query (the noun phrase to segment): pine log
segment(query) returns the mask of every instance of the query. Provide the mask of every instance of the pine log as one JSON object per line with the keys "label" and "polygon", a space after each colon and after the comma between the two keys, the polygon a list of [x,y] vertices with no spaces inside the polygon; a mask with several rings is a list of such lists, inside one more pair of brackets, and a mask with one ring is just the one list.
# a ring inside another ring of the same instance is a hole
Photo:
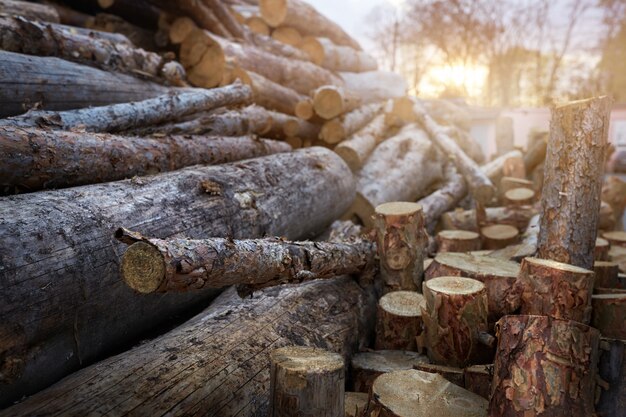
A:
{"label": "pine log", "polygon": [[345,411],[344,397],[345,383],[344,359],[341,355],[323,349],[299,346],[290,346],[276,349],[270,355],[270,394],[269,417],[341,417]]}
{"label": "pine log", "polygon": [[499,193],[500,201],[504,201],[506,193],[511,190],[515,189],[520,188],[530,189],[534,191],[534,183],[528,180],[510,177],[502,177],[499,184]]}
{"label": "pine log", "polygon": [[608,261],[609,257],[609,253],[610,245],[608,240],[598,237],[596,240],[594,251],[594,261]]}
{"label": "pine log", "polygon": [[[361,73],[345,72],[341,72],[340,76],[347,90],[361,99],[362,103],[368,103],[381,102],[390,99],[402,97],[406,96],[408,87],[404,77],[396,73],[385,71],[370,71]],[[336,85],[341,85],[343,84],[332,83]]]}
{"label": "pine log", "polygon": [[306,97],[297,103],[294,109],[295,115],[300,118],[304,120],[312,120],[316,118],[321,120],[321,118],[317,117],[314,110],[313,105],[312,98]]}
{"label": "pine log", "polygon": [[522,262],[517,284],[521,291],[521,314],[538,315],[544,315],[559,319],[572,320],[588,324],[591,318],[591,299],[593,291],[594,279],[593,271],[574,266],[553,261],[536,258],[525,258]]}
{"label": "pine log", "polygon": [[383,283],[383,293],[402,290],[411,291],[420,290],[423,272],[423,253],[429,239],[424,228],[424,221],[421,206],[415,203],[403,202],[391,202],[382,204],[376,207],[374,217],[374,228],[376,229],[377,249],[380,262],[380,272]]}
{"label": "pine log", "polygon": [[325,70],[320,67],[313,64],[310,60],[309,56],[305,52],[298,48],[285,44],[274,39],[269,36],[265,36],[253,33],[249,33],[248,38],[250,44],[264,51],[272,56],[278,56],[290,60],[294,60],[311,65],[320,70]]}
{"label": "pine log", "polygon": [[608,176],[605,180],[602,189],[602,193],[601,195],[602,201],[608,203],[612,209],[617,222],[616,229],[623,230],[623,222],[624,212],[626,208],[626,182],[616,176]]}
{"label": "pine log", "polygon": [[372,104],[361,106],[332,120],[325,122],[321,129],[319,136],[323,141],[329,144],[336,144],[363,128],[374,119],[383,106],[379,103],[372,103]]}
{"label": "pine log", "polygon": [[594,263],[594,293],[596,288],[618,288],[620,284],[618,274],[619,276],[619,266],[616,262],[600,261],[596,260]]}
{"label": "pine log", "polygon": [[426,363],[419,363],[414,366],[414,369],[421,371],[440,375],[449,381],[456,385],[464,388],[464,378],[463,369],[459,368],[442,365]]}
{"label": "pine log", "polygon": [[374,351],[362,352],[354,355],[351,362],[351,367],[352,373],[351,377],[354,390],[358,392],[368,393],[375,379],[382,374],[394,371],[414,369],[414,366],[420,363],[428,363],[428,358],[424,355],[419,354],[415,352],[392,350],[378,350]]}
{"label": "pine log", "polygon": [[375,350],[393,350],[414,351],[419,348],[417,341],[422,332],[422,309],[424,302],[422,294],[412,291],[393,291],[384,295],[378,302],[376,327],[375,331],[376,335]]}
{"label": "pine log", "polygon": [[523,158],[522,153],[518,150],[514,150],[496,158],[489,162],[481,166],[480,170],[481,169],[488,178],[496,184],[500,182],[501,178],[504,176],[503,171],[505,165],[509,159],[516,159]]}
{"label": "pine log", "polygon": [[[317,140],[320,134],[320,126],[306,121],[290,115],[280,115],[281,123],[285,137],[298,137],[305,141],[309,141],[311,144]],[[273,119],[276,124],[277,121],[277,116],[280,116],[275,112],[273,112]]]}
{"label": "pine log", "polygon": [[368,394],[363,392],[346,392],[344,397],[345,409],[345,417],[361,417],[364,411],[367,406],[368,400]]}
{"label": "pine log", "polygon": [[618,263],[621,273],[626,273],[626,248],[622,246],[612,246],[609,250],[609,259],[614,262]]}
{"label": "pine log", "polygon": [[480,232],[483,248],[487,250],[492,250],[501,249],[517,242],[519,237],[519,233],[518,229],[510,225],[497,225],[486,226],[481,228]]}
{"label": "pine log", "polygon": [[163,319],[215,294],[214,289],[186,295],[148,295],[140,298],[123,284],[118,270],[122,246],[114,240],[113,231],[121,224],[140,232],[161,238],[182,237],[230,236],[234,238],[250,238],[268,235],[283,236],[289,239],[305,239],[319,234],[346,209],[354,194],[354,183],[349,169],[333,152],[320,147],[303,150],[212,167],[193,167],[170,173],[112,183],[7,197],[0,206],[0,291],[6,299],[0,306],[0,350],[4,353],[3,362],[17,364],[15,372],[0,385],[0,395],[3,405],[42,388],[77,368],[82,362],[95,360],[111,350],[130,342]]}
{"label": "pine log", "polygon": [[[544,162],[546,155],[548,143],[547,144],[547,139],[541,138],[531,145],[529,147],[523,158],[524,160],[524,165],[526,173],[529,174],[533,172],[535,168]],[[546,134],[547,137],[547,131]]]}
{"label": "pine log", "polygon": [[399,128],[410,123],[416,123],[418,120],[413,110],[413,100],[408,96],[401,96],[390,100],[386,103],[384,111],[385,111],[385,122],[388,127],[395,127]]}
{"label": "pine log", "polygon": [[626,294],[619,293],[613,294],[594,294],[591,301],[593,308],[592,326],[600,331],[603,337],[614,339],[626,340],[626,324],[624,320],[626,316]]}
{"label": "pine log", "polygon": [[141,100],[168,93],[169,89],[163,86],[123,74],[111,73],[52,57],[36,57],[0,51],[0,71],[4,76],[0,83],[0,117],[6,117],[24,113],[27,109],[39,106],[47,110],[63,110],[97,106]]}
{"label": "pine log", "polygon": [[490,365],[474,365],[464,369],[464,388],[488,400],[490,397],[491,385],[493,377],[493,365],[489,364]]}
{"label": "pine log", "polygon": [[49,416],[84,415],[98,413],[151,415],[160,414],[194,416],[247,417],[268,415],[270,380],[269,353],[276,348],[297,344],[325,349],[348,356],[363,343],[367,320],[373,319],[373,311],[367,302],[369,293],[360,288],[352,279],[341,279],[318,281],[296,286],[284,286],[267,290],[252,298],[241,300],[234,291],[228,290],[206,310],[181,326],[158,338],[84,369],[0,414],[6,416],[39,414],[43,410]]}
{"label": "pine log", "polygon": [[[271,37],[276,40],[285,44],[300,48],[303,40],[302,36],[298,30],[292,27],[288,26],[279,26],[271,31]],[[312,59],[310,60],[318,65],[320,64]]]}
{"label": "pine log", "polygon": [[502,249],[490,252],[488,256],[503,259],[512,260],[518,262],[527,257],[531,257],[535,256],[537,249],[537,240],[539,229],[540,215],[536,214],[530,221],[524,233],[521,237],[521,241],[519,244],[506,247]]}
{"label": "pine log", "polygon": [[243,27],[235,18],[228,7],[221,0],[202,0],[202,2],[211,9],[218,20],[234,38],[244,40],[248,40],[251,35],[247,32],[247,28]]}
{"label": "pine log", "polygon": [[[531,219],[536,213],[536,208],[529,206],[523,206],[519,207],[488,207],[485,209],[486,215],[486,225],[500,224],[501,225],[510,225],[520,230],[525,230]],[[457,210],[445,213],[441,216],[442,229],[455,230],[460,230],[479,231],[479,227],[476,217],[476,210],[467,210],[457,209]]]}
{"label": "pine log", "polygon": [[519,417],[531,415],[546,417],[568,416],[575,417],[585,417],[593,415],[594,389],[600,335],[597,330],[580,323],[572,321],[558,320],[544,316],[507,316],[500,320],[497,326],[498,340],[498,348],[496,356],[489,408],[489,416]]}
{"label": "pine log", "polygon": [[609,119],[611,108],[611,99],[607,97],[578,101],[554,109],[551,124],[550,141],[548,145],[545,167],[545,177],[542,195],[542,219],[538,242],[538,257],[566,263],[588,269],[593,268],[593,250],[597,233],[602,182],[608,142]]}
{"label": "pine log", "polygon": [[106,134],[95,134],[45,130],[46,129],[0,127],[0,187],[10,190],[34,191],[42,189],[59,188],[113,181],[174,170],[197,164],[211,165],[242,160],[291,150],[290,146],[279,141],[260,140],[253,136],[233,137],[216,137],[198,136],[191,138],[180,136],[167,136],[156,138],[129,137]]}
{"label": "pine log", "polygon": [[11,16],[20,16],[26,19],[45,22],[58,23],[61,21],[58,13],[55,8],[47,5],[23,1],[11,0],[0,0],[0,13]]}
{"label": "pine log", "polygon": [[240,78],[243,82],[251,87],[253,92],[253,98],[254,102],[268,109],[273,110],[290,115],[295,115],[295,109],[297,104],[306,98],[305,97],[291,89],[276,83],[256,73],[238,68],[233,71],[233,77]]}
{"label": "pine log", "polygon": [[212,110],[223,106],[241,104],[249,101],[251,94],[250,87],[242,85],[234,85],[210,90],[200,89],[181,90],[175,94],[167,94],[140,101],[58,112],[50,111],[32,110],[25,114],[0,121],[0,126],[14,127],[33,127],[52,128],[62,130],[79,129],[94,132],[112,132],[128,130],[175,120],[187,115],[202,111]]}
{"label": "pine log", "polygon": [[357,189],[358,193],[350,213],[354,213],[365,226],[372,227],[372,217],[375,207],[386,202],[399,201],[415,201],[427,193],[431,185],[442,178],[442,165],[439,160],[436,149],[423,130],[415,125],[408,125],[395,136],[384,141],[377,147],[359,173]]}
{"label": "pine log", "polygon": [[230,38],[233,36],[219,20],[214,13],[203,1],[189,0],[176,0],[174,3],[167,0],[161,0],[157,2],[161,6],[168,6],[178,9],[176,14],[189,16],[196,23],[201,27],[223,37]]}
{"label": "pine log", "polygon": [[443,185],[434,192],[418,201],[419,204],[422,205],[426,224],[428,232],[433,234],[441,216],[446,212],[454,208],[467,193],[467,186],[465,180],[457,171],[453,163],[449,162],[445,165]]}
{"label": "pine log", "polygon": [[416,370],[408,370],[406,371],[396,371],[384,374],[375,380],[370,394],[369,403],[365,416],[370,417],[410,417],[432,415],[434,410],[437,416],[474,417],[485,417],[488,404],[486,400],[448,381],[440,375]]}
{"label": "pine log", "polygon": [[283,24],[287,24],[300,32],[301,34],[311,36],[324,36],[330,38],[334,43],[351,47],[357,50],[361,49],[358,43],[347,34],[341,27],[318,12],[315,8],[304,1],[300,0],[260,0],[259,5],[262,17],[273,28],[278,27]]}
{"label": "pine log", "polygon": [[[270,36],[271,32],[271,29],[260,16],[251,16],[245,19],[244,23],[249,29],[251,31],[256,34],[264,36]],[[279,41],[281,39],[275,39]]]}
{"label": "pine log", "polygon": [[529,205],[533,204],[535,197],[535,193],[532,189],[523,187],[515,188],[509,190],[504,193],[504,203],[508,205],[518,206]]}
{"label": "pine log", "polygon": [[619,246],[622,247],[626,247],[626,231],[612,231],[608,232],[602,233],[602,237],[610,243],[611,247]]}
{"label": "pine log", "polygon": [[626,403],[626,341],[602,338],[600,342],[598,372],[598,376],[603,383],[601,389],[599,384],[597,388],[600,389],[600,394],[596,401],[595,411],[598,417],[607,417],[618,416],[625,411]]}
{"label": "pine log", "polygon": [[477,233],[469,231],[455,230],[443,230],[437,234],[436,241],[437,239],[438,252],[471,252],[480,250],[481,244],[480,235]]}
{"label": "pine log", "polygon": [[437,277],[424,282],[423,291],[426,303],[422,313],[424,324],[424,339],[429,359],[434,363],[460,367],[464,367],[477,361],[480,356],[479,347],[479,333],[487,331],[487,295],[484,283],[473,279],[457,277]]}
{"label": "pine log", "polygon": [[378,67],[376,60],[370,55],[360,50],[354,49],[348,46],[337,45],[327,38],[309,36],[299,40],[298,46],[308,53],[314,63],[332,71],[357,72],[376,71]]}
{"label": "pine log", "polygon": [[359,130],[337,145],[334,150],[346,163],[350,167],[353,172],[357,172],[365,163],[365,162],[376,147],[384,138],[386,131],[385,116],[381,114],[375,117]]}
{"label": "pine log", "polygon": [[316,115],[325,120],[329,120],[356,109],[364,103],[360,96],[340,86],[334,85],[326,85],[318,88],[311,94],[313,98],[313,107]]}

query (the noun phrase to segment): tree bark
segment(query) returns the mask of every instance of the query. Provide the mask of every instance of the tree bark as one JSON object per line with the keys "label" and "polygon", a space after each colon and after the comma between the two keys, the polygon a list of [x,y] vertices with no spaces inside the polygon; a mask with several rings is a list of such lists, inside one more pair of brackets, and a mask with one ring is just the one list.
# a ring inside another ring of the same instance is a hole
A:
{"label": "tree bark", "polygon": [[536,315],[544,315],[559,319],[572,320],[588,324],[591,318],[591,299],[593,291],[594,279],[593,271],[574,266],[553,261],[536,258],[526,258],[522,262],[517,284],[521,291],[521,314]]}
{"label": "tree bark", "polygon": [[379,301],[377,311],[376,333],[375,350],[391,350],[414,351],[418,349],[417,338],[422,334],[422,314],[421,309],[424,303],[424,298],[420,293],[412,291],[392,291],[383,296]]}
{"label": "tree bark", "polygon": [[593,268],[593,250],[597,233],[602,182],[606,157],[611,101],[608,97],[579,101],[553,109],[550,135],[545,166],[545,177],[542,195],[542,219],[538,242],[538,257],[566,263],[588,269]]}
{"label": "tree bark", "polygon": [[481,228],[480,232],[482,239],[483,249],[488,250],[493,250],[502,249],[517,242],[519,237],[519,233],[518,229],[510,225],[496,225],[485,226]]}
{"label": "tree bark", "polygon": [[156,138],[145,138],[44,130],[44,129],[0,127],[0,186],[10,190],[33,191],[43,189],[60,188],[113,181],[139,176],[174,170],[197,164],[213,165],[290,151],[290,146],[282,142],[258,139],[252,136],[234,137],[215,137],[197,136],[192,139],[181,136],[168,136]]}
{"label": "tree bark", "polygon": [[490,399],[491,385],[493,377],[493,365],[474,365],[464,369],[464,388],[488,400]]}
{"label": "tree bark", "polygon": [[534,169],[545,161],[547,149],[547,140],[542,138],[535,142],[527,151],[523,157],[524,161],[525,170],[527,174],[533,173]]}
{"label": "tree bark", "polygon": [[421,363],[416,365],[415,365],[414,369],[429,373],[437,374],[442,376],[447,380],[460,387],[464,388],[464,378],[463,369],[449,366],[426,363]]}
{"label": "tree bark", "polygon": [[375,117],[366,125],[336,146],[334,150],[346,163],[355,174],[363,166],[370,155],[374,150],[378,144],[384,140],[384,136],[386,132],[385,116],[381,114]]}
{"label": "tree bark", "polygon": [[321,129],[319,136],[323,141],[329,144],[335,144],[340,142],[363,128],[371,122],[381,110],[382,106],[379,102],[359,107],[332,120],[325,122]]}
{"label": "tree bark", "polygon": [[469,252],[481,250],[481,244],[480,235],[475,232],[459,230],[443,230],[437,234],[436,239],[438,248],[438,252]]}
{"label": "tree bark", "polygon": [[300,48],[307,52],[314,63],[332,71],[357,72],[376,71],[378,67],[376,60],[370,55],[360,50],[351,48],[353,47],[337,45],[329,39],[322,37],[312,37],[308,36],[301,40]]}
{"label": "tree bark", "polygon": [[626,407],[626,341],[620,340],[607,339],[603,338],[600,342],[599,356],[598,377],[606,384],[596,389],[601,391],[595,407],[596,414],[600,417],[608,417],[620,415]]}
{"label": "tree bark", "polygon": [[8,52],[0,52],[0,72],[4,75],[0,85],[0,117],[6,117],[24,113],[27,109],[39,106],[47,110],[61,110],[108,105],[114,103],[123,103],[151,98],[167,93],[171,90],[161,85],[141,80],[127,75],[111,73],[51,57],[36,57]]}
{"label": "tree bark", "polygon": [[325,85],[318,88],[311,94],[313,98],[313,107],[316,115],[325,120],[329,120],[356,109],[360,106],[366,103],[356,94],[337,85]]}
{"label": "tree bark", "polygon": [[341,417],[345,412],[344,394],[345,390],[345,378],[344,359],[341,355],[323,349],[299,346],[277,348],[270,355],[270,396],[269,417]]}
{"label": "tree bark", "polygon": [[363,342],[367,321],[373,319],[372,305],[367,302],[370,293],[362,289],[351,279],[341,278],[336,280],[318,281],[296,286],[283,286],[267,290],[252,298],[241,300],[234,291],[228,290],[202,313],[165,335],[77,372],[51,387],[6,410],[3,415],[34,415],[44,410],[47,415],[85,415],[96,412],[124,415],[135,413],[142,415],[162,414],[192,416],[268,416],[270,380],[269,354],[273,349],[284,346],[301,345],[326,349],[349,357]]}
{"label": "tree bark", "polygon": [[418,201],[419,204],[422,205],[428,232],[433,234],[441,216],[446,212],[454,208],[467,194],[467,186],[465,180],[457,171],[453,163],[449,162],[445,165],[443,184],[434,192]]}
{"label": "tree bark", "polygon": [[428,358],[424,355],[415,352],[394,350],[377,350],[357,353],[352,358],[351,364],[353,389],[358,392],[369,393],[372,385],[377,377],[385,373],[401,370],[410,370],[420,363],[428,363]]}
{"label": "tree bark", "polygon": [[273,110],[290,115],[295,115],[295,108],[298,103],[306,98],[302,95],[289,88],[285,87],[251,71],[246,71],[242,69],[234,70],[233,77],[241,77],[242,81],[251,86],[253,93],[253,99],[255,103],[268,109]]}
{"label": "tree bark", "polygon": [[428,356],[433,363],[444,364],[449,366],[464,367],[475,362],[480,357],[479,346],[479,333],[487,331],[487,293],[484,284],[474,279],[448,276],[431,279],[423,283],[423,292],[426,303],[422,313],[424,324],[424,338]]}
{"label": "tree bark", "polygon": [[346,392],[344,397],[345,409],[345,417],[361,417],[364,411],[367,406],[368,400],[368,394],[361,392]]}
{"label": "tree bark", "polygon": [[599,294],[593,295],[591,301],[593,308],[592,326],[600,331],[603,337],[622,340],[626,340],[626,323],[623,321],[626,316],[626,294],[620,293],[614,294]]}
{"label": "tree bark", "polygon": [[0,395],[3,405],[42,388],[74,370],[84,361],[92,361],[118,347],[135,341],[141,332],[154,327],[159,321],[215,294],[214,289],[186,295],[149,295],[140,298],[124,285],[119,274],[119,258],[123,246],[114,240],[113,232],[120,225],[160,238],[222,236],[249,238],[269,235],[297,239],[315,237],[345,211],[354,194],[354,184],[351,173],[340,158],[322,147],[303,150],[212,167],[194,167],[170,173],[118,182],[3,198],[0,210],[0,291],[6,301],[0,304],[0,351],[4,352],[2,363],[16,363],[20,365],[13,376],[0,385]]}
{"label": "tree bark", "polygon": [[23,1],[11,0],[0,0],[0,13],[12,16],[20,16],[26,19],[55,23],[60,23],[60,18],[55,8],[44,4],[40,4]]}
{"label": "tree bark", "polygon": [[619,281],[619,265],[614,262],[600,261],[596,260],[594,263],[594,269],[593,267],[594,275],[594,291],[599,288],[618,288],[620,284]]}
{"label": "tree bark", "polygon": [[512,417],[534,415],[544,417],[570,416],[575,417],[591,416],[593,412],[595,379],[598,354],[599,332],[595,329],[576,322],[553,319],[545,316],[505,316],[497,325],[498,343],[489,409],[489,415],[493,417]]}
{"label": "tree bark", "polygon": [[[536,213],[536,208],[529,206],[524,206],[520,207],[488,207],[485,209],[486,215],[486,225],[498,224],[503,225],[510,225],[520,230],[525,230],[531,219]],[[449,212],[443,214],[441,221],[443,229],[460,230],[479,231],[479,225],[477,224],[476,211],[472,210],[457,210]]]}

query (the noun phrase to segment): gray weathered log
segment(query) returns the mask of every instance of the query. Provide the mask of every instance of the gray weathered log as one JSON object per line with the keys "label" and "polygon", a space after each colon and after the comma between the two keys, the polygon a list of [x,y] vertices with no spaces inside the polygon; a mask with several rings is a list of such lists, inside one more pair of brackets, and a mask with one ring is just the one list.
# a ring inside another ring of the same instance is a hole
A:
{"label": "gray weathered log", "polygon": [[444,172],[444,182],[441,187],[429,195],[417,202],[422,206],[427,230],[431,233],[433,233],[441,215],[457,206],[457,205],[467,193],[467,187],[465,179],[460,175],[452,162],[448,162],[445,167]]}
{"label": "gray weathered log", "polygon": [[15,16],[21,16],[25,18],[35,20],[55,23],[59,23],[60,19],[59,15],[55,9],[51,6],[24,1],[6,0],[0,0],[0,13]]}

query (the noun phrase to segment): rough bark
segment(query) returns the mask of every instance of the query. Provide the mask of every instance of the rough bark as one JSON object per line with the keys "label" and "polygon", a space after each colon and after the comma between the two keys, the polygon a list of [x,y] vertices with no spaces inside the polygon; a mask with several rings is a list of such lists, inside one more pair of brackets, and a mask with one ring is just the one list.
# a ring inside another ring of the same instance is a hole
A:
{"label": "rough bark", "polygon": [[291,150],[289,145],[278,141],[260,140],[253,136],[233,137],[217,137],[197,136],[192,139],[181,136],[168,136],[156,138],[145,138],[45,130],[46,129],[0,127],[0,186],[10,190],[33,191],[43,189],[60,188],[113,181],[174,170],[197,164],[211,165],[242,160]]}
{"label": "rough bark", "polygon": [[424,339],[428,355],[433,363],[444,364],[450,366],[463,367],[476,363],[480,356],[479,341],[479,333],[487,331],[487,308],[488,302],[486,290],[484,284],[474,279],[448,276],[435,278],[425,281],[423,285],[423,292],[426,303],[422,313],[424,324]]}
{"label": "rough bark", "polygon": [[132,414],[144,415],[167,414],[174,416],[267,416],[270,384],[269,354],[274,349],[295,344],[326,349],[349,357],[361,344],[367,321],[373,319],[373,311],[368,301],[369,292],[363,290],[351,279],[318,281],[296,286],[285,286],[267,290],[252,298],[241,300],[234,291],[227,291],[202,313],[171,332],[122,354],[107,359],[78,372],[49,388],[6,410],[2,415],[34,415],[44,411],[48,415],[86,415],[91,413]]}
{"label": "rough bark", "polygon": [[594,291],[598,288],[618,288],[620,284],[618,274],[619,276],[619,265],[614,262],[600,261],[596,260],[594,263],[594,269],[593,267],[594,275]]}
{"label": "rough bark", "polygon": [[[529,223],[531,218],[535,215],[537,211],[534,207],[526,206],[520,207],[489,207],[485,209],[486,214],[485,225],[491,225],[495,224],[506,225],[510,225],[520,230],[525,230]],[[443,229],[460,230],[479,231],[479,226],[477,222],[475,210],[461,210],[459,209],[451,212],[444,213],[441,220]]]}
{"label": "rough bark", "polygon": [[506,316],[497,324],[498,342],[498,350],[496,356],[489,408],[489,415],[495,417],[537,416],[546,417],[568,416],[575,417],[591,416],[593,412],[595,375],[598,356],[599,332],[595,329],[576,322],[553,319],[545,316],[525,316]]}
{"label": "rough bark", "polygon": [[332,120],[326,122],[322,127],[319,136],[324,142],[331,144],[336,144],[363,128],[374,119],[383,106],[379,103],[372,103],[372,104],[361,106]]}
{"label": "rough bark", "polygon": [[271,235],[295,239],[310,238],[320,233],[346,209],[355,191],[351,173],[340,158],[321,147],[211,167],[193,167],[165,174],[100,185],[94,185],[4,198],[0,211],[0,289],[5,301],[0,304],[0,325],[1,367],[14,363],[19,365],[0,387],[3,405],[42,388],[77,368],[82,362],[95,360],[115,348],[136,340],[141,332],[153,327],[163,318],[184,310],[185,306],[209,297],[216,292],[209,290],[187,295],[149,295],[140,298],[124,285],[119,274],[119,258],[123,246],[114,240],[113,233],[119,224],[158,238],[222,236],[249,238]]}
{"label": "rough bark", "polygon": [[24,1],[8,0],[0,0],[0,13],[13,16],[20,16],[27,19],[46,22],[59,23],[60,19],[58,12],[53,7],[43,4],[33,3]]}
{"label": "rough bark", "polygon": [[270,394],[269,417],[341,417],[345,412],[344,394],[345,388],[345,380],[344,359],[341,355],[323,349],[299,346],[277,348],[270,355]]}
{"label": "rough bark", "polygon": [[553,261],[536,258],[527,258],[522,261],[518,282],[521,292],[521,314],[536,315],[544,315],[559,319],[572,320],[588,324],[591,318],[591,299],[593,291],[594,279],[593,271],[574,266]]}
{"label": "rough bark", "polygon": [[422,314],[421,310],[424,303],[424,298],[420,293],[412,291],[394,291],[386,294],[379,301],[377,310],[376,333],[375,350],[393,350],[414,351],[418,349],[417,339],[422,334]]}
{"label": "rough bark", "polygon": [[584,100],[558,107],[553,110],[550,135],[545,166],[545,178],[542,193],[542,217],[538,243],[538,257],[549,259],[589,269],[593,268],[593,250],[597,233],[602,182],[608,144],[608,135],[611,100],[608,96],[594,99]]}
{"label": "rough bark", "polygon": [[95,132],[112,132],[128,130],[175,120],[194,113],[247,102],[251,96],[251,91],[249,87],[244,85],[234,85],[210,90],[200,89],[181,90],[175,94],[167,94],[140,101],[74,110],[69,110],[61,112],[33,110],[23,115],[1,120],[0,125],[9,126],[50,128],[64,130],[80,129]]}
{"label": "rough bark", "polygon": [[[98,13],[95,17],[87,22],[87,28],[108,32],[122,34],[132,41],[132,43],[138,47],[143,49],[152,51],[157,50],[154,33],[152,30],[148,30],[131,23],[115,15],[104,13]],[[141,14],[145,17],[145,12]]]}
{"label": "rough bark", "polygon": [[519,237],[519,233],[518,229],[510,225],[497,225],[486,226],[481,228],[480,232],[482,239],[483,249],[488,250],[495,250],[504,248],[517,242]]}
{"label": "rough bark", "polygon": [[448,381],[440,375],[416,370],[390,372],[377,378],[373,385],[369,400],[369,404],[365,416],[370,417],[412,417],[432,414],[436,409],[436,415],[442,417],[484,417],[489,403],[484,399]]}
{"label": "rough bark", "polygon": [[459,368],[442,365],[423,363],[419,364],[415,365],[414,369],[430,373],[438,374],[454,384],[464,388],[464,380],[463,369]]}
{"label": "rough bark", "polygon": [[368,400],[368,394],[363,392],[346,392],[344,397],[345,409],[345,417],[361,417],[364,411],[367,406]]}
{"label": "rough bark", "polygon": [[370,392],[371,387],[375,379],[382,374],[394,371],[414,369],[414,366],[420,363],[428,363],[428,358],[424,355],[409,351],[387,350],[377,350],[358,353],[353,356],[351,363],[351,377],[354,391],[366,393]]}
{"label": "rough bark", "polygon": [[512,159],[516,159],[523,158],[522,153],[518,150],[514,150],[496,158],[489,162],[481,166],[481,170],[493,183],[497,184],[501,179],[503,175],[503,170],[507,160]]}
{"label": "rough bark", "polygon": [[597,400],[595,410],[598,417],[606,417],[619,416],[626,408],[626,341],[620,340],[607,339],[603,338],[600,342],[598,372],[598,376],[602,382],[602,386],[599,385],[596,392],[600,390],[600,394]]}
{"label": "rough bark", "polygon": [[240,70],[234,70],[233,77],[241,77],[243,82],[251,86],[253,93],[253,99],[255,103],[266,108],[290,115],[295,115],[295,108],[298,103],[306,98],[302,95],[289,88],[285,87],[251,71]]}
{"label": "rough bark", "polygon": [[490,397],[492,378],[493,380],[493,365],[474,365],[464,369],[464,388],[488,400]]}
{"label": "rough bark", "polygon": [[[300,47],[303,39],[302,36],[298,30],[292,27],[288,26],[280,26],[271,31],[271,37],[276,40],[283,43],[296,47]],[[314,63],[319,64],[311,59]]]}
{"label": "rough bark", "polygon": [[418,201],[419,204],[422,205],[427,229],[431,235],[435,230],[440,218],[444,213],[454,208],[467,194],[467,186],[465,180],[457,171],[453,163],[449,162],[445,165],[443,184],[434,192]]}
{"label": "rough bark", "polygon": [[626,294],[619,293],[613,294],[597,294],[593,295],[591,300],[593,308],[592,326],[600,331],[603,337],[614,339],[626,340],[626,324],[624,320],[626,316]]}
{"label": "rough bark", "polygon": [[437,234],[436,239],[437,240],[438,252],[469,252],[481,250],[481,244],[480,235],[475,232],[459,230],[443,230]]}
{"label": "rough bark", "polygon": [[328,38],[318,37],[309,37],[301,39],[299,45],[301,49],[308,53],[314,63],[332,71],[357,72],[375,71],[378,67],[376,60],[370,55],[360,50],[354,49],[348,46],[337,45]]}
{"label": "rough bark", "polygon": [[425,277],[427,281],[437,277],[454,276],[471,278],[482,282],[485,286],[488,299],[489,320],[492,324],[504,315],[513,313],[520,307],[519,292],[514,285],[520,270],[519,265],[515,262],[470,254],[456,253],[439,253],[426,272]]}
{"label": "rough bark", "polygon": [[415,203],[399,202],[392,202],[376,206],[374,217],[374,226],[376,230],[377,248],[380,261],[380,272],[383,283],[383,292],[403,290],[410,291],[420,291],[423,272],[423,257],[424,250],[428,243],[428,237],[424,227],[424,221],[421,206]]}
{"label": "rough bark", "polygon": [[333,150],[346,162],[353,172],[357,172],[363,166],[370,155],[379,143],[383,140],[386,132],[385,115],[378,115],[372,119],[369,123],[340,143]]}

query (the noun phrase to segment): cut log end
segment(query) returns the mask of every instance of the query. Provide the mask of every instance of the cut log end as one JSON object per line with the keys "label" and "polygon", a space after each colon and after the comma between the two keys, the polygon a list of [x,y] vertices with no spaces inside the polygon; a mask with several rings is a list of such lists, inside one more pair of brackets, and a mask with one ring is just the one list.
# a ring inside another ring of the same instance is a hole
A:
{"label": "cut log end", "polygon": [[626,246],[626,231],[612,231],[611,232],[607,232],[603,233],[602,237],[613,245],[620,246]]}
{"label": "cut log end", "polygon": [[137,291],[144,294],[152,293],[156,291],[164,280],[166,271],[164,259],[162,255],[156,247],[144,242],[137,242],[128,247],[122,258],[121,267],[121,273],[124,280],[128,286]]}
{"label": "cut log end", "polygon": [[460,230],[443,230],[437,234],[438,252],[471,252],[480,250],[481,246],[480,235],[475,232]]}
{"label": "cut log end", "polygon": [[424,300],[423,295],[412,291],[396,291],[385,294],[379,301],[380,308],[391,314],[399,316],[412,317],[421,316],[421,309],[424,304]]}
{"label": "cut log end", "polygon": [[343,359],[341,355],[327,351],[323,349],[298,346],[289,346],[274,350],[271,355],[271,360],[273,364],[291,372],[318,372],[322,373],[340,370],[344,365]]}
{"label": "cut log end", "polygon": [[260,9],[263,20],[270,26],[274,28],[277,27],[283,23],[287,15],[287,0],[260,0],[259,5]]}
{"label": "cut log end", "polygon": [[327,88],[323,87],[316,91],[313,102],[313,106],[316,114],[325,119],[331,119],[344,113],[344,99],[339,90],[333,86]]}
{"label": "cut log end", "polygon": [[585,275],[590,274],[591,271],[583,268],[572,265],[559,262],[553,260],[536,258],[532,258],[528,257],[530,258],[525,258],[525,262],[538,266],[541,266],[545,268],[549,268],[551,270],[557,270],[575,274],[581,274]]}
{"label": "cut log end", "polygon": [[426,282],[425,285],[430,291],[450,295],[469,295],[478,293],[485,288],[483,283],[475,279],[449,276],[447,277],[437,277]]}
{"label": "cut log end", "polygon": [[515,242],[519,236],[519,232],[516,227],[509,225],[492,225],[481,228],[481,234],[483,237],[483,249],[501,249]]}
{"label": "cut log end", "polygon": [[535,191],[529,188],[513,188],[513,189],[506,191],[504,195],[504,199],[507,204],[514,205],[527,205],[532,204],[535,197]]}
{"label": "cut log end", "polygon": [[385,216],[408,216],[416,213],[422,211],[422,206],[416,203],[406,202],[391,202],[382,204],[376,207],[375,212],[380,215]]}

